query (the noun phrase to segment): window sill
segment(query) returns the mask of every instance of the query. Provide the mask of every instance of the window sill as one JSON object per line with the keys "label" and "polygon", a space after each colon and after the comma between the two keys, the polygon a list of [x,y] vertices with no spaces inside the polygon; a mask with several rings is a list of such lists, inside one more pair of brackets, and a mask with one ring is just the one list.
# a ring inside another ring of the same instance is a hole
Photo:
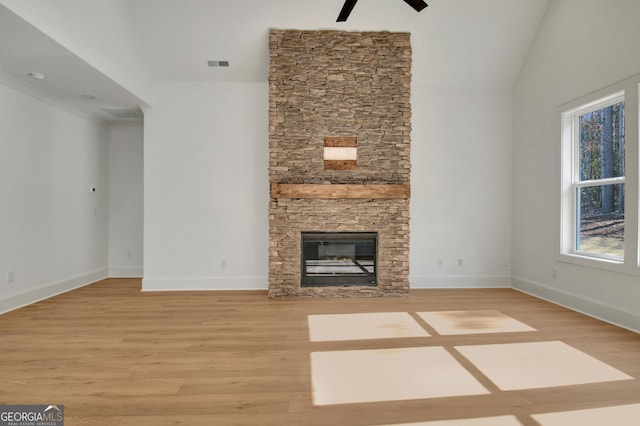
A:
{"label": "window sill", "polygon": [[623,260],[619,260],[608,258],[593,257],[577,253],[563,253],[558,256],[558,261],[595,269],[603,270],[623,274],[635,276],[640,276],[640,269],[635,265],[629,265]]}

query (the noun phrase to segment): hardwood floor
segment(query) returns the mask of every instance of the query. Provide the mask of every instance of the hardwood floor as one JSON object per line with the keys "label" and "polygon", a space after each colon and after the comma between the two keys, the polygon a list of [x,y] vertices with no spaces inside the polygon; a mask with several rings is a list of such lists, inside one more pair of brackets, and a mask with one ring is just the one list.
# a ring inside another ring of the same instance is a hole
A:
{"label": "hardwood floor", "polygon": [[[541,425],[531,416],[535,414],[640,403],[640,335],[615,327],[510,289],[413,290],[407,298],[269,300],[264,292],[140,292],[140,279],[109,279],[0,316],[0,375],[0,404],[64,404],[66,425],[376,425],[506,416],[514,416],[523,426]],[[330,405],[313,405],[311,352],[414,348],[418,347],[443,347],[488,390],[488,394]],[[634,378],[585,384],[501,391],[478,367],[453,349],[460,346],[560,341]],[[308,315],[366,313],[374,312],[407,312],[432,336],[338,341],[309,341]],[[482,334],[440,335],[416,313],[421,311],[496,310],[531,327],[538,331]]]}

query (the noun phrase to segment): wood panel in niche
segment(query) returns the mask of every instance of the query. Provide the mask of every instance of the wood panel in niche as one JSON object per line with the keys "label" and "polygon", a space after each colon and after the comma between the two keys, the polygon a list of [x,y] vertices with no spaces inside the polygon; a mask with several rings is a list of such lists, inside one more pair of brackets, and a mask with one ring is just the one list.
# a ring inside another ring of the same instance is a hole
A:
{"label": "wood panel in niche", "polygon": [[357,137],[338,137],[328,136],[324,138],[324,147],[357,147]]}
{"label": "wood panel in niche", "polygon": [[340,137],[328,136],[324,138],[324,170],[357,170],[357,137]]}

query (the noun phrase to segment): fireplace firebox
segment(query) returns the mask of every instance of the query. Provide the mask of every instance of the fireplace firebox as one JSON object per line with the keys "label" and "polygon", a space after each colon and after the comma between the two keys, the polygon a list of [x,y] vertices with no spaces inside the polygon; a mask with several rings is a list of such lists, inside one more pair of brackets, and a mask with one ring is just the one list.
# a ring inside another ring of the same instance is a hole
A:
{"label": "fireplace firebox", "polygon": [[301,264],[302,278],[301,287],[340,286],[377,286],[376,264],[377,254],[377,232],[302,232]]}

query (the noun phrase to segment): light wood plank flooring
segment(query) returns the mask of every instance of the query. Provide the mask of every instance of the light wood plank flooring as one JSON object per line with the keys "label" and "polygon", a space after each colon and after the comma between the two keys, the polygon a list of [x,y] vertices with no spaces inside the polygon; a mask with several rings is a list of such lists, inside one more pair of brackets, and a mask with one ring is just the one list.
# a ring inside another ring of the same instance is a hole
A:
{"label": "light wood plank flooring", "polygon": [[[0,404],[63,404],[67,425],[377,425],[512,416],[524,426],[541,425],[534,418],[535,414],[617,406],[640,403],[640,336],[510,289],[413,290],[407,298],[269,300],[263,291],[235,292],[140,292],[140,279],[109,279],[0,316]],[[480,395],[325,405],[313,405],[311,352],[414,348],[418,347],[443,347],[490,392]],[[551,341],[562,342],[626,374],[634,379],[575,385],[502,391],[474,364],[451,348],[464,346]],[[334,341],[309,341],[308,315],[367,313],[373,312],[407,312],[432,336]],[[480,334],[440,335],[416,313],[452,310],[496,310],[531,327],[538,331]]]}

